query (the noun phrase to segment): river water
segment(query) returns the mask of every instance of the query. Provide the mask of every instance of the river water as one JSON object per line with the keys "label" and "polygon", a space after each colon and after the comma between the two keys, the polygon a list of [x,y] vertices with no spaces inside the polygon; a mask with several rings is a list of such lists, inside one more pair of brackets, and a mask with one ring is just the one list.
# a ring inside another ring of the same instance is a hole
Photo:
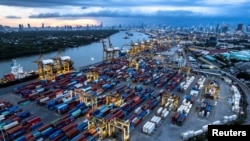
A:
{"label": "river water", "polygon": [[[102,61],[103,55],[102,50],[103,52],[103,47],[101,42],[95,42],[93,43],[88,45],[80,46],[76,48],[70,48],[63,51],[62,50],[60,56],[70,56],[71,58],[74,62],[74,67],[76,68]],[[139,40],[148,39],[148,36],[142,33],[138,32],[130,32],[133,33],[133,36],[129,36],[129,39],[124,39],[125,35],[126,37],[126,33],[125,31],[121,31],[117,33],[110,36],[110,40],[114,48],[115,47],[129,47],[124,45],[128,45],[133,41],[135,42]],[[17,62],[23,66],[25,72],[26,71],[37,70],[37,64],[32,61],[38,60],[38,59],[40,55],[33,55],[31,56],[16,58],[14,58]],[[12,59],[8,60],[2,61],[0,63],[0,78],[5,74],[10,72],[11,71],[11,67]],[[53,52],[51,53],[43,54],[43,55],[42,59],[46,59],[58,56],[58,52]],[[109,47],[108,41],[106,38],[105,41],[106,47]]]}

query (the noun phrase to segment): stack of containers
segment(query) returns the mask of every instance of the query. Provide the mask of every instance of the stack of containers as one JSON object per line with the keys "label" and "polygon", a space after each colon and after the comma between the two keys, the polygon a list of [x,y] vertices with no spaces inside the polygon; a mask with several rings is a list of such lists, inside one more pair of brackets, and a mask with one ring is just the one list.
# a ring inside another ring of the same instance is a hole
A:
{"label": "stack of containers", "polygon": [[232,107],[232,111],[236,113],[239,113],[240,111],[240,103],[241,95],[238,89],[235,85],[230,86],[232,87],[233,94],[232,99],[232,104],[233,102],[232,106],[233,105]]}
{"label": "stack of containers", "polygon": [[148,121],[143,125],[142,130],[142,132],[146,134],[151,135],[154,131],[156,127],[156,124],[154,122]]}
{"label": "stack of containers", "polygon": [[198,81],[197,84],[198,82],[199,88],[200,90],[204,85],[204,83],[206,79],[204,76],[201,76]]}
{"label": "stack of containers", "polygon": [[212,105],[210,103],[209,99],[202,99],[202,101],[200,107],[199,116],[202,117],[207,117],[208,118],[210,114],[212,109]]}
{"label": "stack of containers", "polygon": [[150,121],[154,123],[155,123],[156,126],[160,126],[162,118],[158,116],[153,116]]}
{"label": "stack of containers", "polygon": [[190,95],[184,95],[184,98],[181,104],[178,108],[177,111],[172,118],[172,123],[177,124],[179,126],[181,126],[185,120],[192,107],[193,100],[192,99]]}
{"label": "stack of containers", "polygon": [[185,84],[183,86],[183,90],[186,91],[195,78],[194,76],[187,76],[185,82]]}

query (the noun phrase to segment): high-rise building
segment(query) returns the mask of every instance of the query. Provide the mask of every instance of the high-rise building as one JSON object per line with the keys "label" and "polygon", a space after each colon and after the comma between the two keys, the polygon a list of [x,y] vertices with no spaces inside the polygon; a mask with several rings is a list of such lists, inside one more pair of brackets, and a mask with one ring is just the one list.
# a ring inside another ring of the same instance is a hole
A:
{"label": "high-rise building", "polygon": [[4,30],[4,29],[3,25],[0,25],[0,30]]}
{"label": "high-rise building", "polygon": [[27,25],[28,29],[32,28],[31,27],[29,23]]}
{"label": "high-rise building", "polygon": [[243,31],[243,24],[241,23],[239,23],[237,27],[237,31]]}
{"label": "high-rise building", "polygon": [[44,23],[42,23],[42,29],[44,29]]}
{"label": "high-rise building", "polygon": [[19,30],[22,30],[23,28],[23,24],[19,24]]}
{"label": "high-rise building", "polygon": [[246,31],[249,32],[250,32],[250,26],[249,24],[246,28]]}
{"label": "high-rise building", "polygon": [[228,32],[228,27],[229,29],[228,25],[223,25],[221,28],[221,32],[224,33]]}

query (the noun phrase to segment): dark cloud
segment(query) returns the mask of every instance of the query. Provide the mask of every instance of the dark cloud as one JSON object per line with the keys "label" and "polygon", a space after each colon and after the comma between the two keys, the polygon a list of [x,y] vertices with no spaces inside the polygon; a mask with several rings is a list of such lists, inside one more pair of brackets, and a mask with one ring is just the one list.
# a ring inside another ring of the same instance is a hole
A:
{"label": "dark cloud", "polygon": [[41,13],[37,15],[30,15],[29,18],[57,18],[62,16],[58,13]]}
{"label": "dark cloud", "polygon": [[10,16],[6,16],[5,18],[10,19],[22,19],[20,18],[22,17],[18,16],[8,15]]}
{"label": "dark cloud", "polygon": [[82,7],[80,8],[82,9],[88,9],[90,7],[84,7],[86,6]]}
{"label": "dark cloud", "polygon": [[27,7],[41,7],[60,6],[71,6],[90,7],[116,7],[135,6],[155,6],[174,5],[178,6],[189,5],[196,5],[198,0],[170,0],[166,1],[166,0],[155,1],[153,0],[144,2],[136,0],[0,0],[0,5],[16,6]]}
{"label": "dark cloud", "polygon": [[190,11],[183,11],[179,10],[173,11],[158,11],[154,14],[148,15],[143,14],[145,13],[133,13],[133,12],[129,10],[125,11],[113,10],[101,10],[97,12],[93,12],[82,14],[68,14],[50,13],[43,13],[36,15],[30,15],[29,18],[74,18],[91,17],[140,17],[155,16],[159,17],[160,16],[192,16],[196,14]]}
{"label": "dark cloud", "polygon": [[168,11],[166,10],[167,11],[162,10],[158,10],[160,11],[157,11],[155,15],[158,16],[193,16],[197,14],[192,12],[191,11],[181,10]]}

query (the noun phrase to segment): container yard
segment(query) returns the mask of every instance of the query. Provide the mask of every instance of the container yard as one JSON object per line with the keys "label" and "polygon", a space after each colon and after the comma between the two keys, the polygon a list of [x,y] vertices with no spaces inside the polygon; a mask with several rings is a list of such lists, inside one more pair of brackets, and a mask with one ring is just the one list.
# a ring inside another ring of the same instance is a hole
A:
{"label": "container yard", "polygon": [[[198,135],[203,133],[202,126],[212,123],[218,119],[223,119],[229,121],[234,121],[237,117],[229,117],[237,111],[237,105],[232,108],[231,104],[226,100],[229,97],[233,97],[233,102],[237,104],[240,95],[232,85],[233,91],[229,91],[229,87],[225,82],[218,78],[210,79],[202,75],[192,73],[191,69],[187,67],[173,68],[166,66],[165,62],[153,57],[143,56],[135,57],[136,52],[147,54],[150,52],[149,44],[154,41],[146,41],[137,44],[133,44],[132,50],[127,57],[115,58],[76,70],[66,72],[56,76],[49,80],[39,80],[16,86],[8,93],[2,95],[0,100],[1,140],[11,141],[12,140],[21,141],[44,140],[63,141],[67,140],[74,141],[88,141],[114,139],[119,140],[174,140],[176,141],[185,139],[194,135]],[[155,50],[166,51],[163,45]],[[181,134],[189,130],[193,130],[188,134]]]}

